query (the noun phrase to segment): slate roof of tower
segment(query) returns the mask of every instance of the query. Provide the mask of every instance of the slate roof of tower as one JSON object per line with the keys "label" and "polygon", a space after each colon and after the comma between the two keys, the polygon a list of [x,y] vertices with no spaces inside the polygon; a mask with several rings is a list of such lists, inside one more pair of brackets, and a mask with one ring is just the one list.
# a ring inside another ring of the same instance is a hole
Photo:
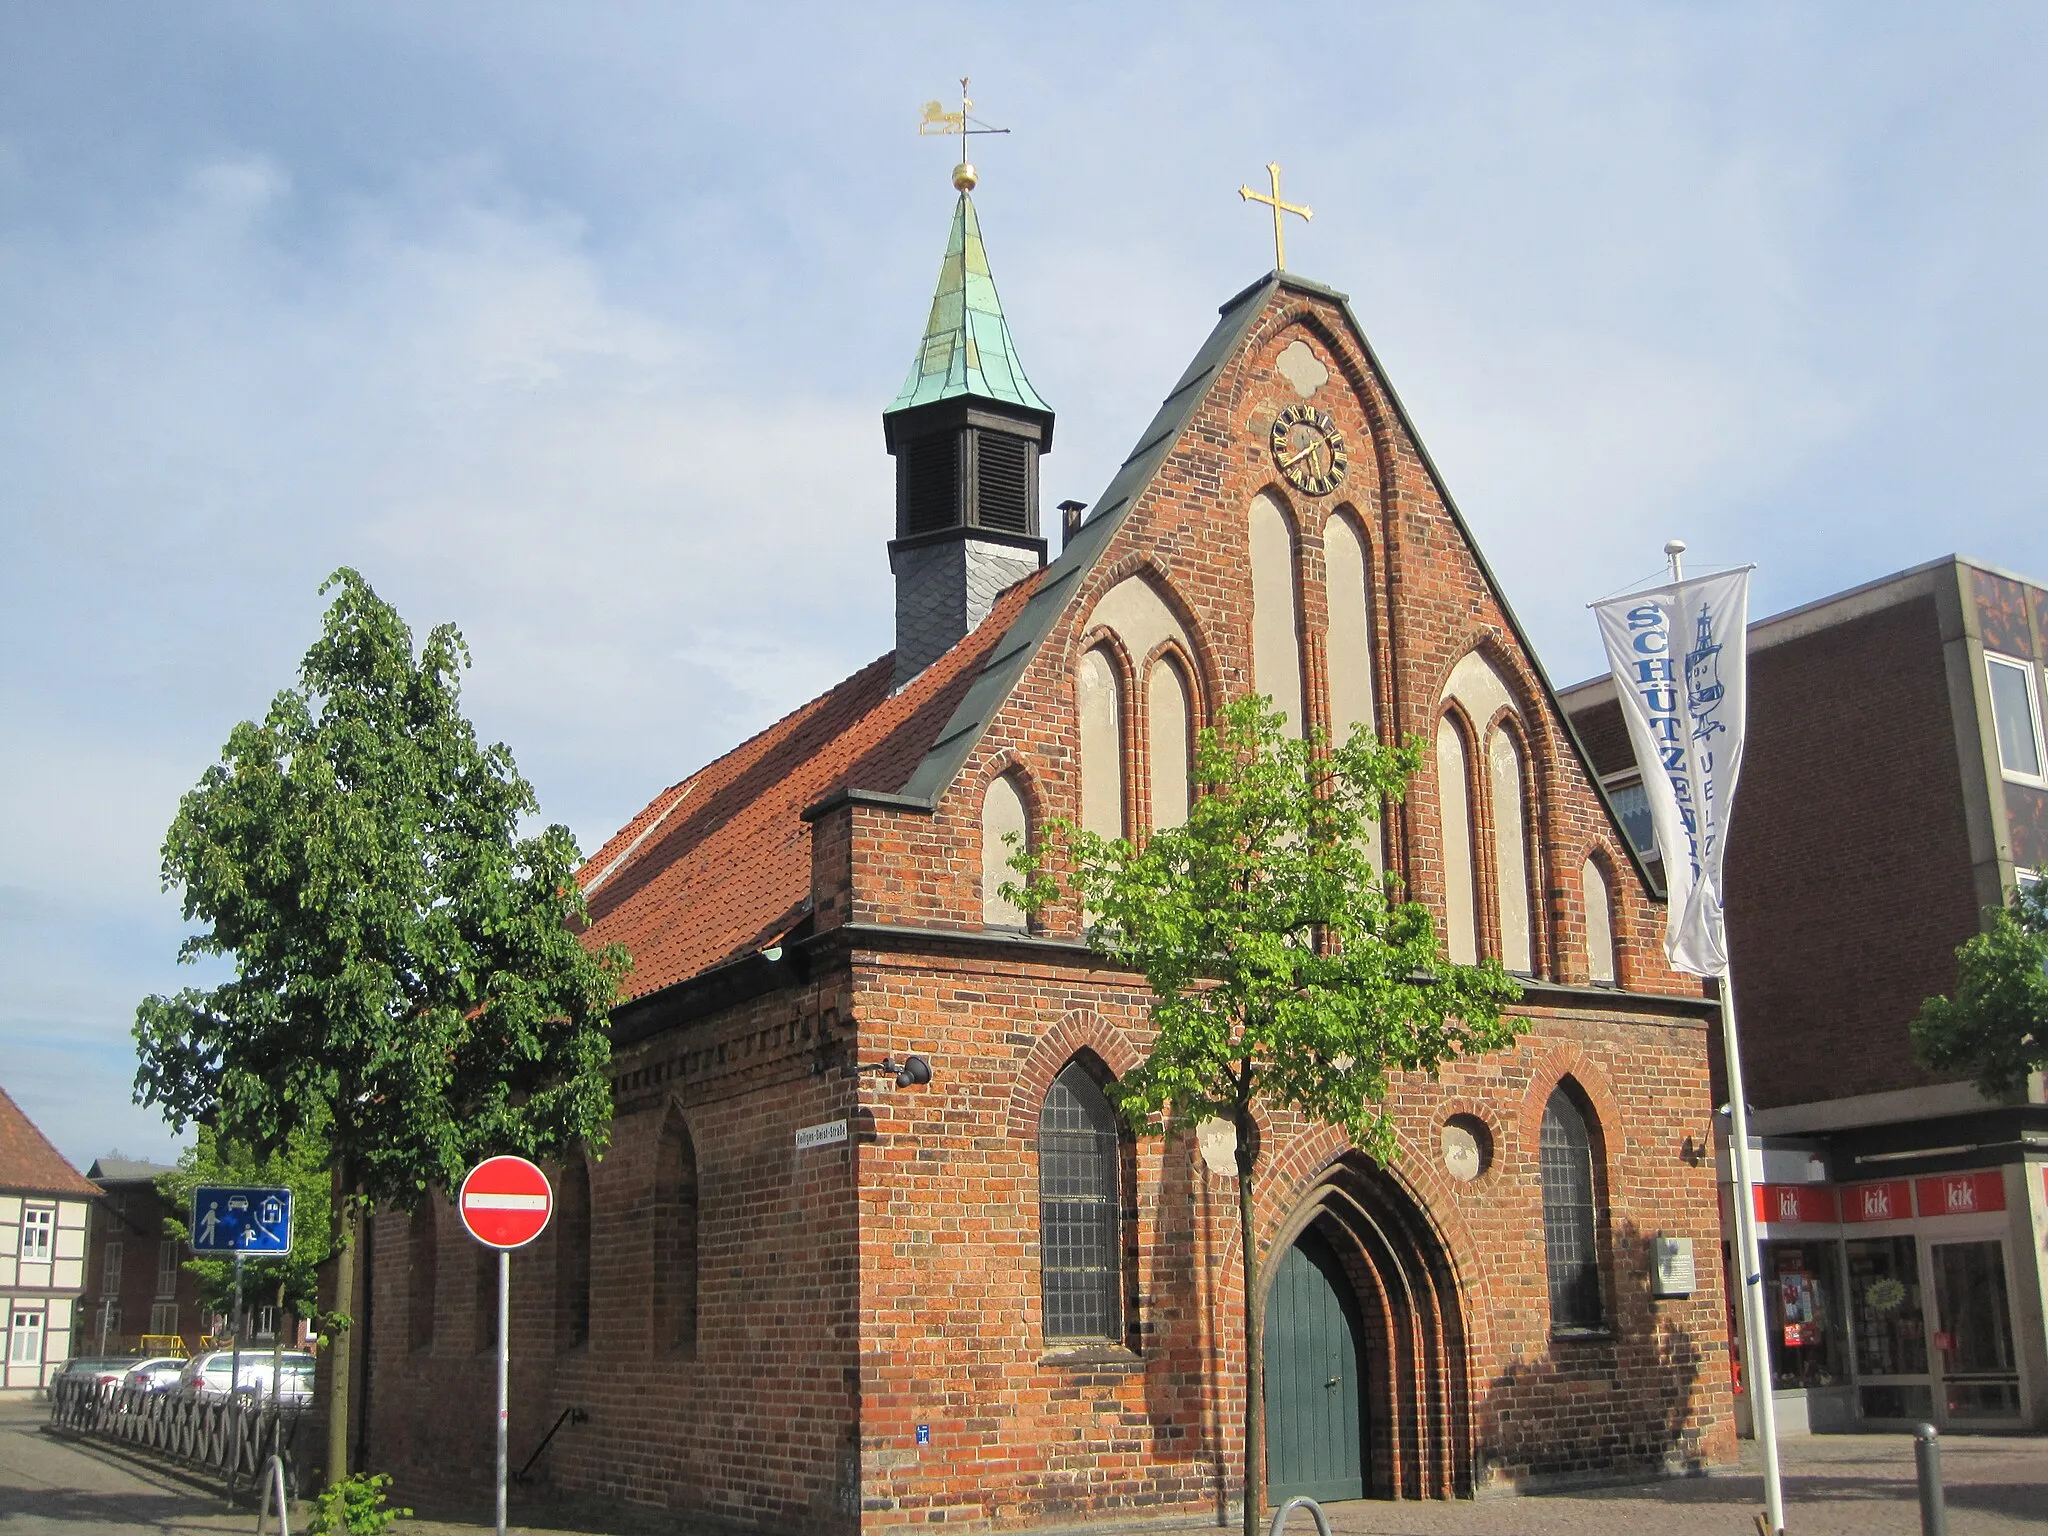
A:
{"label": "slate roof of tower", "polygon": [[926,331],[906,381],[884,415],[958,396],[973,396],[1051,413],[1023,373],[996,291],[971,196],[963,190],[959,196]]}
{"label": "slate roof of tower", "polygon": [[810,907],[811,829],[803,810],[839,789],[897,792],[924,758],[1042,575],[1036,572],[1000,597],[985,622],[896,694],[890,692],[894,653],[885,655],[660,795],[593,855],[578,873],[591,916],[586,943],[623,943],[635,958],[627,992],[640,997],[775,942],[802,922]]}
{"label": "slate roof of tower", "polygon": [[14,1193],[95,1197],[103,1192],[72,1167],[4,1090],[0,1087],[0,1188]]}

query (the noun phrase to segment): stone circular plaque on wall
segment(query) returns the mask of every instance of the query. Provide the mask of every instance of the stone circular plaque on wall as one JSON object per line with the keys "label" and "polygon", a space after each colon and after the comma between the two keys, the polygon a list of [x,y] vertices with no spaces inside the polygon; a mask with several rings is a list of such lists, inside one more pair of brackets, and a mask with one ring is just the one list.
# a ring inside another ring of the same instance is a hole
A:
{"label": "stone circular plaque on wall", "polygon": [[1492,1136],[1484,1122],[1476,1116],[1462,1113],[1451,1116],[1444,1125],[1440,1141],[1442,1159],[1447,1170],[1454,1179],[1464,1182],[1475,1180],[1490,1166],[1492,1155]]}

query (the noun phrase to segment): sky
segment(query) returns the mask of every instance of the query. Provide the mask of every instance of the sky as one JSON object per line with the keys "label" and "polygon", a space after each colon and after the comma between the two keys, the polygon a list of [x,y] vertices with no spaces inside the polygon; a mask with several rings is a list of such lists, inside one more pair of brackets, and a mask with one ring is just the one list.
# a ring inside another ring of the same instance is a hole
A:
{"label": "sky", "polygon": [[919,340],[951,215],[954,145],[915,135],[920,107],[971,74],[977,116],[1013,132],[976,141],[977,207],[1022,363],[1059,418],[1043,499],[1093,501],[1230,296],[1272,266],[1270,216],[1236,194],[1274,159],[1315,219],[1288,230],[1289,268],[1345,291],[1556,683],[1602,668],[1586,603],[1655,573],[1673,535],[1703,564],[1756,563],[1752,613],[1764,615],[1950,552],[2048,578],[2041,419],[2048,414],[2048,9],[2028,4],[1360,4],[1293,11],[1178,5],[228,4],[50,6],[0,0],[0,1080],[68,1157],[173,1155],[178,1138],[131,1094],[135,1003],[183,984],[179,897],[160,888],[160,843],[178,804],[241,719],[259,716],[318,630],[323,578],[352,564],[422,632],[453,620],[475,653],[464,699],[484,738],[508,743],[544,806],[590,850],[661,789],[891,646],[892,469],[878,424]]}

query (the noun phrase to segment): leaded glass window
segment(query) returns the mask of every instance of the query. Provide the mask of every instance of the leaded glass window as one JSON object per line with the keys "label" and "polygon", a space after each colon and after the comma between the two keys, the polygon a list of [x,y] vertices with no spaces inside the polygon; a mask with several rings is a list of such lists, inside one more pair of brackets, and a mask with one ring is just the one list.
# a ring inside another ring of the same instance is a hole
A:
{"label": "leaded glass window", "polygon": [[1597,1327],[1602,1321],[1591,1136],[1583,1113],[1562,1084],[1551,1095],[1542,1120],[1540,1149],[1546,1259],[1553,1328]]}
{"label": "leaded glass window", "polygon": [[1056,1078],[1042,1106],[1039,1134],[1041,1280],[1046,1338],[1122,1340],[1119,1222],[1119,1151],[1116,1118],[1099,1086],[1079,1064],[1071,1064]]}

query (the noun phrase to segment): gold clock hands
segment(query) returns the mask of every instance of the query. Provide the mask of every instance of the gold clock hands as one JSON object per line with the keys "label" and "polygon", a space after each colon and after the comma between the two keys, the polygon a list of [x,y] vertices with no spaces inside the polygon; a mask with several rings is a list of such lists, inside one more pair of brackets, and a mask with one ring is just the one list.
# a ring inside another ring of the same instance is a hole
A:
{"label": "gold clock hands", "polygon": [[1312,440],[1309,444],[1298,452],[1280,461],[1282,468],[1290,467],[1305,457],[1315,452],[1322,446],[1320,440]]}

